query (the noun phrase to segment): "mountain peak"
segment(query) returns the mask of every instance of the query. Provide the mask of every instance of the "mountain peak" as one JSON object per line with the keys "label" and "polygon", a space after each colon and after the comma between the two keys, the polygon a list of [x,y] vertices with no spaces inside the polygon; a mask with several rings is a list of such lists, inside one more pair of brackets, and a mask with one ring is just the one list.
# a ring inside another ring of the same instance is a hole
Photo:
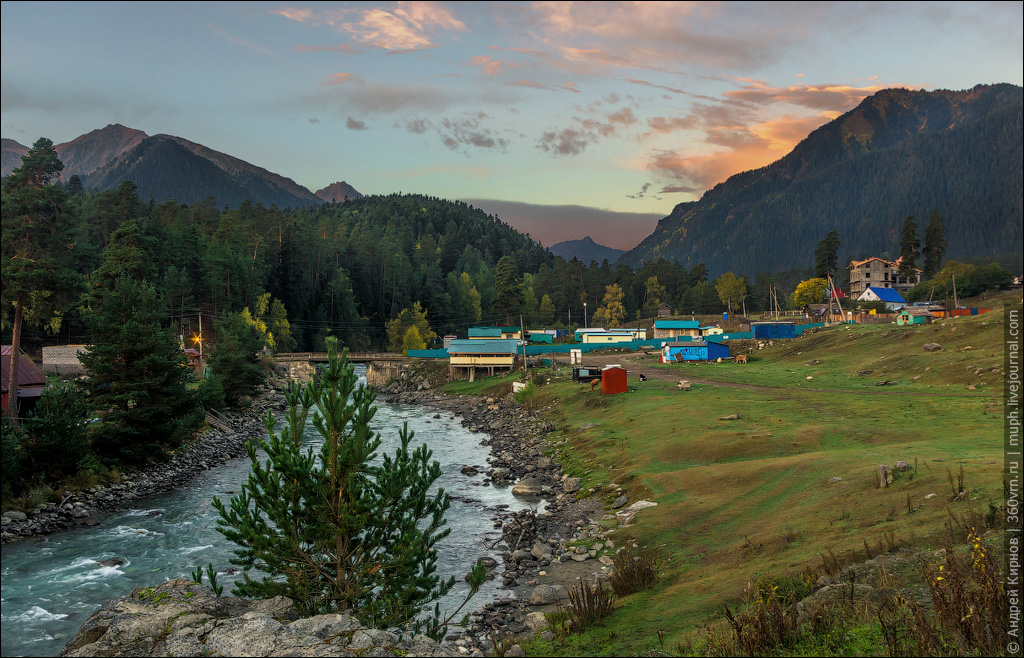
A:
{"label": "mountain peak", "polygon": [[315,192],[316,196],[329,203],[340,202],[361,198],[364,196],[346,182],[340,181],[327,186]]}
{"label": "mountain peak", "polygon": [[584,263],[596,262],[600,263],[607,259],[610,263],[614,263],[623,255],[625,251],[604,246],[597,243],[588,235],[581,239],[559,242],[549,248],[551,253],[569,260],[575,257]]}

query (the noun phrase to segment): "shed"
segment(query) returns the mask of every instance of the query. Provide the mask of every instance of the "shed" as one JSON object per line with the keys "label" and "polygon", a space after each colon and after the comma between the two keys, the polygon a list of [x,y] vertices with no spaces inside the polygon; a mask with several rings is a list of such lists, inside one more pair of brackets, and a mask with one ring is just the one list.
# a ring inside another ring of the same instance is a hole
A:
{"label": "shed", "polygon": [[924,308],[910,307],[904,307],[897,315],[896,320],[897,326],[904,326],[925,324],[929,324],[933,320],[934,316],[930,311]]}
{"label": "shed", "polygon": [[555,338],[554,334],[530,330],[527,332],[529,343],[535,343],[552,344]]}
{"label": "shed", "polygon": [[601,386],[603,394],[612,394],[625,393],[627,390],[627,371],[619,365],[609,365],[602,370],[601,379]]}
{"label": "shed", "polygon": [[796,338],[796,326],[794,322],[790,321],[762,321],[760,322],[751,322],[751,328],[752,338],[758,340],[771,339]]}
{"label": "shed", "polygon": [[[47,383],[46,377],[35,365],[27,355],[19,354],[17,373],[17,381],[18,387],[17,394],[18,416],[23,417],[33,408],[41,395]],[[2,409],[6,411],[9,394],[12,345],[5,345],[0,348],[0,404]]]}
{"label": "shed", "polygon": [[721,358],[729,358],[729,347],[721,343],[698,341],[688,342],[668,342],[662,346],[661,363],[671,363],[685,361],[711,361]]}
{"label": "shed", "polygon": [[663,303],[663,304],[659,305],[657,309],[657,317],[667,317],[671,315],[671,309],[668,305]]}

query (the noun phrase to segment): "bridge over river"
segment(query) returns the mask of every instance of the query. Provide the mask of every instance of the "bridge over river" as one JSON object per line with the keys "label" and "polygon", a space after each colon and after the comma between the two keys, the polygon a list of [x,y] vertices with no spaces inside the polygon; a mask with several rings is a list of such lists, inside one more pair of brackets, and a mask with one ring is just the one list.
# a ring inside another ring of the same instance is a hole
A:
{"label": "bridge over river", "polygon": [[[349,362],[362,364],[366,365],[366,378],[368,385],[377,386],[384,386],[399,376],[410,360],[400,354],[392,353],[356,353],[350,352],[348,356]],[[317,364],[328,362],[328,352],[302,352],[300,353],[280,353],[274,356],[275,363],[286,369],[290,378],[308,381],[315,371]]]}

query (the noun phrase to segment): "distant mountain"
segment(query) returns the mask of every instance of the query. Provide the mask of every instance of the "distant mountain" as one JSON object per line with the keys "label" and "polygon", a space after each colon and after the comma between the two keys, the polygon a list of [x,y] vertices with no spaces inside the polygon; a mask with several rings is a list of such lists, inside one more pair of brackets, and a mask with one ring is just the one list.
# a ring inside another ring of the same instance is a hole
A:
{"label": "distant mountain", "polygon": [[592,261],[599,263],[606,259],[611,263],[616,262],[626,251],[603,246],[594,242],[589,236],[582,239],[565,241],[553,245],[548,249],[555,255],[570,260],[575,257],[583,263],[588,264]]}
{"label": "distant mountain", "polygon": [[54,147],[65,166],[60,178],[66,182],[72,175],[78,174],[83,179],[95,172],[115,158],[136,146],[147,137],[146,133],[117,124],[111,124],[102,129],[94,130],[71,141]]}
{"label": "distant mountain", "polygon": [[10,172],[21,165],[21,157],[27,153],[29,148],[12,139],[4,138],[0,142],[3,145],[0,148],[0,169],[2,169],[2,176],[6,177]]}
{"label": "distant mountain", "polygon": [[921,232],[934,208],[946,219],[947,258],[1018,255],[1024,236],[1024,192],[1022,112],[1024,89],[1006,83],[963,91],[884,90],[864,100],[858,107],[812,132],[785,157],[767,167],[738,174],[706,192],[699,201],[678,205],[653,233],[621,259],[631,265],[662,257],[676,259],[687,267],[704,261],[713,276],[728,271],[751,274],[813,264],[815,246],[832,230],[839,231],[841,261],[863,254],[898,256],[901,224],[907,215],[916,215]]}
{"label": "distant mountain", "polygon": [[[114,189],[127,179],[136,185],[140,198],[147,200],[151,197],[158,202],[173,200],[183,203],[195,203],[212,196],[218,205],[236,206],[245,200],[281,207],[297,207],[323,204],[324,200],[294,181],[229,155],[179,137],[168,135],[151,135],[117,124],[113,124],[54,147],[65,166],[61,178],[66,181],[73,174],[79,175],[86,189],[103,191]],[[2,146],[2,174],[6,176],[21,164],[21,158],[29,148],[13,140],[4,139]],[[330,195],[335,190],[351,199],[363,196],[346,183],[337,183],[320,192]]]}
{"label": "distant mountain", "polygon": [[317,191],[315,195],[319,198],[329,203],[336,202],[344,202],[364,197],[364,196],[347,183],[342,181],[332,184]]}
{"label": "distant mountain", "polygon": [[152,196],[158,202],[170,200],[191,204],[213,196],[218,205],[236,206],[244,200],[282,207],[296,207],[323,203],[313,193],[293,181],[228,155],[178,137],[167,135],[157,135],[143,140],[133,148],[123,153],[83,179],[86,188],[104,190],[116,188],[123,181],[130,181],[137,186],[139,197],[145,200]]}

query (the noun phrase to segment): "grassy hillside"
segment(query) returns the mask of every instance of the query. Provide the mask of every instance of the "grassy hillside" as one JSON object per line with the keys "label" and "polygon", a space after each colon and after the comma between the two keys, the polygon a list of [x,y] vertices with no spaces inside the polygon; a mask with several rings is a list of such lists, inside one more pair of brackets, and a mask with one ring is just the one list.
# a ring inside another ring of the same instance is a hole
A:
{"label": "grassy hillside", "polygon": [[[662,551],[666,572],[655,588],[620,600],[619,609],[605,624],[562,646],[544,646],[544,651],[622,655],[659,648],[663,631],[664,648],[683,646],[703,625],[720,621],[724,605],[737,606],[751,582],[769,576],[813,583],[826,559],[861,561],[899,545],[925,548],[942,546],[947,521],[979,512],[983,518],[1002,503],[1002,396],[1001,375],[1002,313],[898,330],[894,325],[838,327],[777,344],[748,365],[689,366],[624,363],[632,372],[658,367],[680,371],[680,377],[750,385],[741,389],[707,382],[683,393],[667,381],[630,379],[630,392],[608,397],[567,381],[565,373],[555,373],[550,384],[538,388],[536,404],[549,405],[568,443],[561,451],[562,462],[584,478],[584,489],[611,499],[609,482],[627,486],[631,500],[650,499],[659,505],[641,512],[635,526],[619,531],[618,543],[629,537]],[[884,490],[877,487],[878,464],[892,465],[901,459],[913,465]],[[962,468],[969,501],[951,502],[952,486]],[[941,352],[925,352],[921,346],[930,341],[944,345]],[[882,379],[898,382],[883,388],[872,385]],[[475,385],[498,390],[492,379]]]}

